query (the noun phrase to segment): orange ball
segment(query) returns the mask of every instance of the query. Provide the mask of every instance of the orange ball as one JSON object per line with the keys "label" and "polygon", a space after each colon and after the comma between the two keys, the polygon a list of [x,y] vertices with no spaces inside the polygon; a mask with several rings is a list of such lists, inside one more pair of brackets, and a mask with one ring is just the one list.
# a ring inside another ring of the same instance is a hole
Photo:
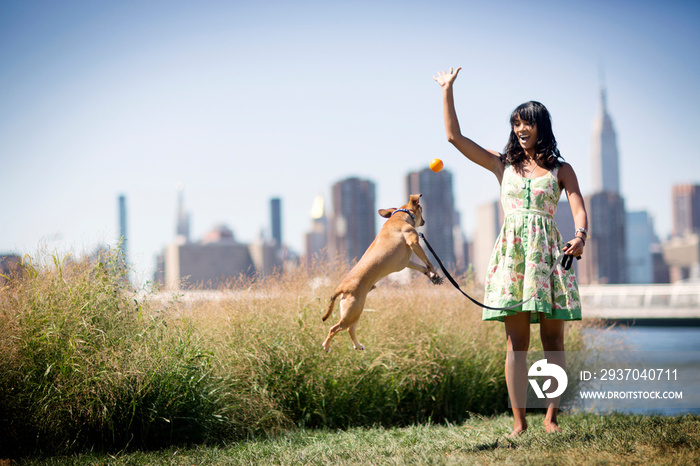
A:
{"label": "orange ball", "polygon": [[436,158],[431,161],[429,166],[432,171],[434,172],[438,172],[442,170],[443,168],[443,163],[441,159]]}

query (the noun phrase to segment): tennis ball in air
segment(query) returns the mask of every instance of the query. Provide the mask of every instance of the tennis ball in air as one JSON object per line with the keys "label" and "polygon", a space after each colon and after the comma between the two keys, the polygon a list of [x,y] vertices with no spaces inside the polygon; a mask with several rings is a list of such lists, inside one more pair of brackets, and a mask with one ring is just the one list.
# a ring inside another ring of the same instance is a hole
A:
{"label": "tennis ball in air", "polygon": [[436,158],[431,161],[429,166],[432,171],[434,172],[438,172],[442,170],[443,168],[443,163],[441,159]]}

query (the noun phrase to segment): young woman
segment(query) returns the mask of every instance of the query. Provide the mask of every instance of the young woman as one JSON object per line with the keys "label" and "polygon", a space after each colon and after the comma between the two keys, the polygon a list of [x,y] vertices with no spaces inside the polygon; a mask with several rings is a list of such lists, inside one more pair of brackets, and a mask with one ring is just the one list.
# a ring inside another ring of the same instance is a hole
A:
{"label": "young woman", "polygon": [[[511,133],[503,154],[485,149],[461,134],[453,97],[453,84],[461,68],[433,76],[442,89],[444,118],[448,141],[470,160],[493,173],[501,186],[501,201],[505,214],[504,223],[491,256],[485,283],[485,304],[492,307],[509,307],[536,295],[534,299],[512,309],[501,311],[484,309],[482,320],[497,320],[505,323],[507,353],[505,368],[506,380],[514,418],[512,437],[527,430],[525,411],[528,371],[525,357],[530,341],[530,323],[539,323],[541,340],[547,361],[564,367],[564,324],[566,320],[581,320],[581,313],[578,287],[573,269],[566,271],[559,265],[546,284],[542,282],[561,253],[577,256],[582,255],[587,235],[587,215],[574,170],[561,158],[553,132],[549,112],[539,102],[528,102],[515,109],[510,117]],[[554,216],[562,189],[566,190],[576,228],[567,247],[554,222]],[[548,432],[560,431],[557,421],[558,399],[548,399],[545,427]]]}

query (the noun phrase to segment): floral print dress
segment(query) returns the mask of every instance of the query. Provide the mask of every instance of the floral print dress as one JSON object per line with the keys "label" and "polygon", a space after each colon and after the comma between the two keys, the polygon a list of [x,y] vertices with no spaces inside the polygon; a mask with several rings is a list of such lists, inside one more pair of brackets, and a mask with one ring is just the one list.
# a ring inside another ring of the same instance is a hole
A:
{"label": "floral print dress", "polygon": [[530,316],[531,323],[540,323],[540,313],[544,313],[547,319],[581,320],[581,309],[578,287],[573,268],[567,271],[559,264],[547,282],[538,287],[549,273],[553,264],[562,252],[564,241],[553,219],[561,192],[557,178],[558,167],[540,177],[525,178],[517,174],[512,165],[506,165],[501,185],[501,201],[505,215],[504,223],[491,256],[485,284],[485,303],[492,307],[508,307],[530,298],[537,289],[536,297],[520,306],[505,311],[483,310],[482,319],[503,321],[504,317],[519,312],[531,311]]}

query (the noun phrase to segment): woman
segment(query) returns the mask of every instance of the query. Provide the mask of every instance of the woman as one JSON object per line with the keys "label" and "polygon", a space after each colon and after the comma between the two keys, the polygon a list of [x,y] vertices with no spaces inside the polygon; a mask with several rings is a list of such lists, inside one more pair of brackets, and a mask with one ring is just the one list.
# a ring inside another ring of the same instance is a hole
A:
{"label": "woman", "polygon": [[[501,202],[506,215],[502,229],[491,256],[485,284],[485,304],[492,307],[508,307],[521,302],[536,294],[534,299],[508,310],[498,311],[484,309],[482,319],[504,321],[507,343],[505,373],[514,419],[514,428],[510,436],[515,436],[527,430],[525,411],[528,372],[525,356],[529,347],[531,323],[539,323],[541,340],[548,362],[564,367],[564,324],[566,320],[581,320],[581,312],[578,288],[573,270],[566,271],[559,265],[546,284],[542,283],[562,250],[568,255],[581,256],[587,236],[587,215],[574,170],[560,156],[552,130],[550,114],[539,102],[528,102],[518,107],[511,115],[511,133],[503,154],[486,150],[461,134],[454,104],[453,84],[461,68],[433,76],[442,89],[444,116],[447,138],[468,159],[492,172],[501,184]],[[562,188],[566,191],[576,227],[573,239],[565,245],[554,221],[554,215]],[[547,410],[544,423],[547,432],[560,431],[557,420],[558,399],[547,399]]]}

